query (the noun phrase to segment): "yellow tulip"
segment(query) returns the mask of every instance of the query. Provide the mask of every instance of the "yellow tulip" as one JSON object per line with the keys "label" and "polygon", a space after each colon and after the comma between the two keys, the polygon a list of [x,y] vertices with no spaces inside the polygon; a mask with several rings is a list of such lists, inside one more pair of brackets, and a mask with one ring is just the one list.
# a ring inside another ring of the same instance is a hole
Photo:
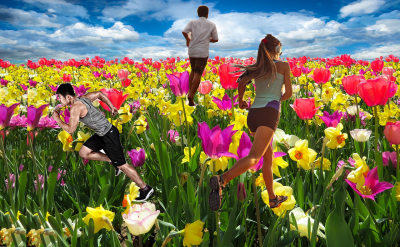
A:
{"label": "yellow tulip", "polygon": [[73,137],[67,132],[63,130],[58,135],[58,139],[62,142],[63,146],[63,151],[66,152],[73,148],[72,147]]}
{"label": "yellow tulip", "polygon": [[120,115],[119,114],[120,124],[121,123],[123,124],[129,122],[132,118],[132,113],[130,112],[130,108],[129,104],[125,104],[123,108],[122,106],[118,111],[118,113],[122,115]]}
{"label": "yellow tulip", "polygon": [[369,170],[370,170],[365,161],[366,159],[366,157],[361,158],[357,153],[353,153],[353,158],[355,162],[354,167],[357,169],[352,171],[348,174],[347,179],[352,182],[357,184],[357,189],[360,189],[365,183],[365,176],[368,174]]}
{"label": "yellow tulip", "polygon": [[134,125],[142,125],[140,126],[136,126],[136,133],[139,134],[143,133],[146,129],[147,125],[147,122],[145,121],[145,117],[146,116],[142,115],[134,122]]}
{"label": "yellow tulip", "polygon": [[315,158],[316,158],[317,154],[313,149],[308,148],[308,141],[306,140],[299,140],[295,143],[295,147],[290,149],[288,152],[291,159],[298,162],[298,163],[303,169],[308,170],[311,168],[310,163],[314,162]]}
{"label": "yellow tulip", "polygon": [[203,231],[204,222],[198,220],[193,223],[186,224],[186,225],[184,230],[179,232],[180,234],[184,235],[183,246],[187,246],[191,247],[193,245],[199,245],[202,243],[203,239],[202,240],[203,235]]}
{"label": "yellow tulip", "polygon": [[331,148],[332,149],[342,148],[345,144],[345,139],[349,138],[348,137],[347,133],[343,133],[342,135],[341,130],[343,129],[343,125],[340,123],[339,122],[336,128],[332,127],[326,128],[324,132],[325,132],[326,137],[331,140],[327,143],[327,147]]}
{"label": "yellow tulip", "polygon": [[113,212],[106,210],[100,204],[100,207],[93,208],[89,207],[86,208],[86,212],[89,213],[83,219],[84,223],[88,225],[89,225],[89,220],[92,218],[94,222],[94,233],[96,233],[102,229],[104,228],[108,230],[114,229],[113,228],[111,222],[113,221],[115,214]]}
{"label": "yellow tulip", "polygon": [[135,182],[131,182],[129,189],[129,196],[131,199],[132,200],[136,199],[138,197],[139,191],[140,188],[137,186]]}
{"label": "yellow tulip", "polygon": [[89,133],[85,133],[81,131],[78,132],[78,137],[77,141],[78,141],[75,147],[75,151],[79,151],[81,148],[84,142],[90,138],[90,134]]}

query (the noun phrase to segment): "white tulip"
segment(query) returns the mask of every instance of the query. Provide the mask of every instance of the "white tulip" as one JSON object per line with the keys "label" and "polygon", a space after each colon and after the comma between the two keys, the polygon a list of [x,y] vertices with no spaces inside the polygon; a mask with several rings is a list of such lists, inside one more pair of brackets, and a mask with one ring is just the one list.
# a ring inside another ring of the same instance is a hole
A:
{"label": "white tulip", "polygon": [[372,132],[372,131],[367,130],[363,129],[355,129],[351,131],[350,132],[350,133],[354,140],[358,142],[364,142],[368,141],[370,136]]}
{"label": "white tulip", "polygon": [[[290,214],[292,214],[296,220],[297,227],[301,237],[306,236],[308,239],[309,234],[308,233],[308,228],[309,228],[308,224],[309,220],[311,225],[310,227],[311,231],[313,229],[314,219],[304,213],[304,212],[301,208],[297,207],[290,212]],[[325,239],[325,235],[323,234],[321,230],[325,231],[325,227],[320,222],[319,224],[317,234],[319,236]],[[296,230],[296,228],[291,222],[290,226],[291,230]],[[311,237],[312,233],[310,233]]]}
{"label": "white tulip", "polygon": [[141,205],[137,204],[133,205],[129,210],[129,214],[123,214],[123,218],[131,234],[137,236],[149,232],[155,223],[160,212],[158,209],[157,212],[154,203],[145,203]]}
{"label": "white tulip", "polygon": [[347,108],[347,110],[348,114],[354,116],[357,114],[357,107],[359,112],[360,111],[360,107],[357,105],[353,105]]}

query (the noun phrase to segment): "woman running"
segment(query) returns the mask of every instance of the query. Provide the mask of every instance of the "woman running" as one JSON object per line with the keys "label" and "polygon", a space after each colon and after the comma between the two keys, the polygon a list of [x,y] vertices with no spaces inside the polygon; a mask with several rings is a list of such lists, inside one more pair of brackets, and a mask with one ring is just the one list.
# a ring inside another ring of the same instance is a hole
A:
{"label": "woman running", "polygon": [[[248,108],[248,103],[242,99],[247,85],[254,79],[256,87],[256,94],[255,99],[250,108],[247,118],[247,124],[254,139],[252,147],[248,155],[237,161],[235,165],[223,174],[211,177],[209,183],[212,190],[209,196],[209,206],[213,211],[217,211],[221,207],[222,191],[228,182],[245,172],[250,168],[256,165],[263,156],[263,165],[262,170],[263,176],[269,196],[270,208],[274,208],[288,199],[286,196],[280,196],[275,194],[273,190],[273,174],[272,170],[273,156],[272,146],[270,144],[275,131],[278,125],[280,117],[280,102],[289,99],[292,95],[292,89],[289,63],[280,61],[279,58],[282,53],[282,43],[276,38],[269,33],[260,43],[256,63],[248,66],[238,65],[232,65],[246,71],[238,79],[239,106],[241,109]],[[282,95],[283,83],[285,90]]]}

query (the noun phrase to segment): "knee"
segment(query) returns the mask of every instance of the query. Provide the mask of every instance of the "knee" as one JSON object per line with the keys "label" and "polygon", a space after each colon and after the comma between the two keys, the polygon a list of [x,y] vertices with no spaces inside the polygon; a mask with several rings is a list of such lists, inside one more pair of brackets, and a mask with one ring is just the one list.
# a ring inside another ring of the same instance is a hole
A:
{"label": "knee", "polygon": [[251,166],[253,166],[257,164],[258,164],[259,160],[260,162],[261,156],[262,155],[250,154],[247,157],[249,158],[249,162]]}

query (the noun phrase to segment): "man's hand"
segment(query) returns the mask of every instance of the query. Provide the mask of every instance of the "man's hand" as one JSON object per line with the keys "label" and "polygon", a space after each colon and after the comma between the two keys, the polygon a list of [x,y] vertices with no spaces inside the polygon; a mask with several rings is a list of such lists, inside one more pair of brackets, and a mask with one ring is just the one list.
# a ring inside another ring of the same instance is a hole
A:
{"label": "man's hand", "polygon": [[187,39],[186,42],[187,47],[189,47],[190,43],[191,40],[189,39]]}
{"label": "man's hand", "polygon": [[112,116],[114,116],[118,113],[118,109],[114,106],[112,106],[111,110]]}
{"label": "man's hand", "polygon": [[57,110],[56,108],[53,112],[52,117],[54,120],[60,119],[60,114]]}
{"label": "man's hand", "polygon": [[248,103],[247,102],[243,100],[239,100],[239,107],[240,109],[244,109],[248,108]]}

